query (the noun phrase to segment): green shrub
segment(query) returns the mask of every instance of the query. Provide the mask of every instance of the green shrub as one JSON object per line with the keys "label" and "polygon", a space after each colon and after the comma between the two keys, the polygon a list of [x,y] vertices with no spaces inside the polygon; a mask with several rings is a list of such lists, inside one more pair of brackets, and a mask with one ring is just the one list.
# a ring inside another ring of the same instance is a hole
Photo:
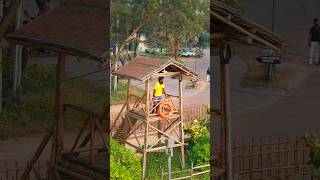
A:
{"label": "green shrub", "polygon": [[145,49],[145,53],[150,53],[152,51],[149,49]]}
{"label": "green shrub", "polygon": [[114,140],[110,138],[110,175],[111,179],[124,180],[140,180],[141,178],[142,169],[140,159],[133,154],[131,150],[127,149],[123,146],[118,143]]}
{"label": "green shrub", "polygon": [[309,160],[308,164],[311,165],[312,169],[312,172],[314,176],[318,179],[320,179],[320,140],[317,136],[309,134],[306,134],[305,137],[305,141],[308,148],[310,148],[309,155],[310,160]]}
{"label": "green shrub", "polygon": [[195,165],[199,165],[208,164],[210,159],[210,134],[208,124],[208,119],[194,119],[193,122],[185,127],[185,132],[189,134],[190,136],[189,143],[191,144],[187,147],[188,155],[189,153],[189,158]]}

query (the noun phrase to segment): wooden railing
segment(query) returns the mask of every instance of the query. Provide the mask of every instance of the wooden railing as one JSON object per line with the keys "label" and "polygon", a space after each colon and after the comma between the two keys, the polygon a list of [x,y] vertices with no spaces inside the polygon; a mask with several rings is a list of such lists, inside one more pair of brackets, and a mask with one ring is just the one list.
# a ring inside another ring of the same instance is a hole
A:
{"label": "wooden railing", "polygon": [[[205,105],[200,104],[200,105],[185,106],[184,109],[184,123],[186,124],[190,124],[194,118],[204,118],[208,117],[207,110],[207,106]],[[111,133],[114,133],[115,131],[119,126],[121,122],[119,120],[121,113],[114,113],[110,115],[110,121]],[[142,127],[137,130],[137,133],[143,133],[144,131],[143,127]],[[125,108],[124,106],[123,109]],[[123,113],[122,115],[124,115]]]}
{"label": "wooden railing", "polygon": [[[88,115],[85,122],[83,126],[76,137],[71,149],[69,150],[63,150],[62,154],[69,154],[74,155],[74,154],[78,155],[83,152],[90,152],[90,162],[93,164],[95,160],[94,156],[96,152],[103,149],[108,150],[107,137],[107,136],[101,125],[103,123],[104,117],[103,117],[99,114],[95,112],[84,109],[80,107],[68,104],[64,104],[64,107],[65,111],[68,109],[74,110]],[[102,141],[102,144],[98,144],[96,141],[96,132],[97,130],[99,134]],[[89,132],[87,132],[83,141],[79,144],[80,139],[84,135],[87,128],[89,129]],[[86,148],[86,144],[87,145],[90,140],[90,144],[89,148]]]}
{"label": "wooden railing", "polygon": [[[19,180],[21,177],[26,168],[30,162],[26,162],[22,163],[17,161],[9,162],[1,162],[0,165],[0,180]],[[28,180],[37,179],[38,176],[41,180],[42,179],[46,177],[47,167],[47,162],[45,161],[38,161],[34,164],[33,168],[36,169],[33,171],[37,171],[37,176],[34,174],[28,174],[25,179]]]}
{"label": "wooden railing", "polygon": [[[193,168],[193,163],[191,163],[191,167],[192,168],[178,171],[172,171],[171,174],[174,177],[170,179],[173,180],[178,180],[187,179],[191,179],[195,177],[210,173],[210,165],[205,165],[194,167]],[[162,180],[167,178],[164,178],[168,176],[168,172],[164,172],[164,171],[165,170],[161,169],[160,179]]]}

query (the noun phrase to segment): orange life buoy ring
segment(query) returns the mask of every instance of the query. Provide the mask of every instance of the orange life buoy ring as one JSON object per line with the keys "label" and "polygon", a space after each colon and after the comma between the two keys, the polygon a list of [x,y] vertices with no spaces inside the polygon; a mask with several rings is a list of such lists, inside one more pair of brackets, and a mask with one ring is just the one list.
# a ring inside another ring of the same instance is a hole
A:
{"label": "orange life buoy ring", "polygon": [[173,109],[174,109],[172,103],[168,102],[163,102],[161,103],[160,103],[157,110],[160,117],[164,119],[167,118],[172,115]]}

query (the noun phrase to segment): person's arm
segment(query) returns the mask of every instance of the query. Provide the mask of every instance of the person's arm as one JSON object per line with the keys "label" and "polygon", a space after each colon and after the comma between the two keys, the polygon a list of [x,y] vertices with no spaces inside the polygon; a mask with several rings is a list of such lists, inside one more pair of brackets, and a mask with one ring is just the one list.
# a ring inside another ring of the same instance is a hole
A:
{"label": "person's arm", "polygon": [[166,97],[167,95],[164,87],[163,89],[163,93]]}

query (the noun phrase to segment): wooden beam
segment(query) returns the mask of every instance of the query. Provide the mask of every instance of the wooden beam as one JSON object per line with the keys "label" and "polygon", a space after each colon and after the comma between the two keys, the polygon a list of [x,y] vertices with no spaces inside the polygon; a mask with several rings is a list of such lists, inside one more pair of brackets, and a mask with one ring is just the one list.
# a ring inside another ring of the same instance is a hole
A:
{"label": "wooden beam", "polygon": [[255,40],[279,52],[280,50],[281,52],[280,48],[279,48],[271,43],[253,34],[241,27],[237,25],[232,22],[225,19],[224,17],[213,11],[210,11],[211,15],[212,15],[219,20],[224,23],[235,29],[240,32],[246,35],[251,37]]}
{"label": "wooden beam", "polygon": [[211,38],[216,39],[224,39],[226,36],[226,34],[224,33],[211,33]]}
{"label": "wooden beam", "polygon": [[[182,86],[182,76],[180,76],[179,79],[179,109],[181,122],[179,132],[180,130],[180,141],[181,141],[183,145],[184,143],[184,127],[183,118],[184,120],[183,111],[183,95],[182,90],[183,92],[182,88],[183,84]],[[181,165],[183,169],[185,166],[185,157],[184,146],[181,146]]]}
{"label": "wooden beam", "polygon": [[52,151],[51,160],[52,162],[56,162],[58,159],[62,158],[61,153],[63,149],[63,95],[64,97],[63,88],[63,81],[65,77],[65,55],[60,53],[58,56],[58,63],[56,77],[57,75],[56,86],[55,98],[54,115],[54,125],[55,129],[53,135]]}
{"label": "wooden beam", "polygon": [[131,96],[131,88],[130,87],[131,83],[131,79],[128,79],[127,86],[127,103],[126,101],[127,107],[127,112],[131,111],[130,110],[130,106],[131,98],[130,100]]}
{"label": "wooden beam", "polygon": [[145,103],[146,111],[146,123],[145,128],[144,141],[144,145],[143,162],[143,168],[142,179],[145,179],[146,175],[147,157],[148,141],[149,127],[149,108],[150,92],[149,88],[150,84],[150,80],[148,78],[146,81],[146,85],[145,89],[146,93],[146,105]]}

